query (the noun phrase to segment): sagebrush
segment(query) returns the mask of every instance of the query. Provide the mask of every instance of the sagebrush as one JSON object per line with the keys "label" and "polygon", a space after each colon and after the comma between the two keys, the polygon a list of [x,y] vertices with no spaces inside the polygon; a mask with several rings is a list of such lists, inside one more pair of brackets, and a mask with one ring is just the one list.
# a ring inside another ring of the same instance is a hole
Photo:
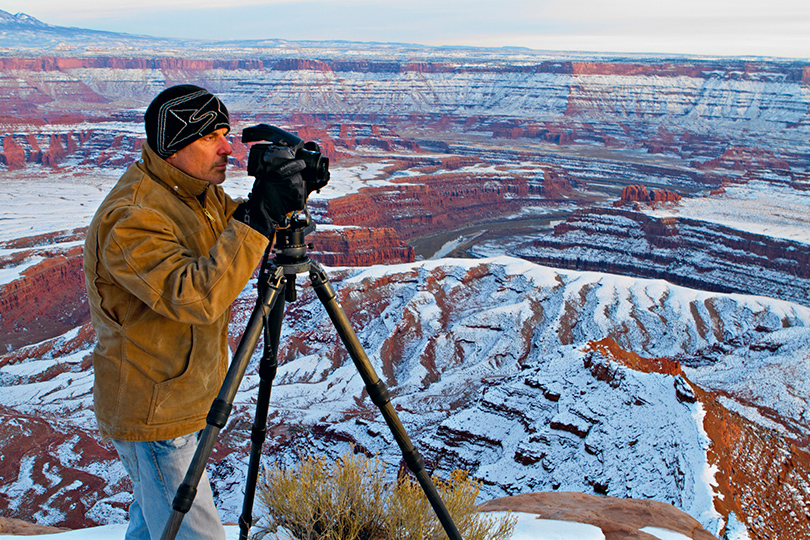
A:
{"label": "sagebrush", "polygon": [[[388,481],[382,460],[348,452],[335,461],[309,456],[302,459],[296,467],[272,466],[265,468],[256,496],[265,508],[255,538],[293,538],[297,540],[439,540],[448,538],[420,485],[408,474],[401,475],[396,481]],[[506,540],[512,536],[516,519],[509,515],[498,518],[479,513],[475,504],[480,485],[463,471],[457,470],[447,480],[433,479],[439,493],[463,540]]]}

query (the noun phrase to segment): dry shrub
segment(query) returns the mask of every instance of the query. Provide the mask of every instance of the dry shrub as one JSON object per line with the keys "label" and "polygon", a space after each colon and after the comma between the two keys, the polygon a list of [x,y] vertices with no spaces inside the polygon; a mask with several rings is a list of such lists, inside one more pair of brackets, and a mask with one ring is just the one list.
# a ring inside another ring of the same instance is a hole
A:
{"label": "dry shrub", "polygon": [[[269,524],[257,531],[256,538],[285,538],[282,529],[295,540],[441,540],[447,537],[420,485],[409,475],[404,475],[395,482],[387,482],[384,467],[379,458],[372,459],[348,452],[332,463],[321,457],[306,457],[296,468],[269,467],[264,472],[257,496],[266,509],[262,520]],[[480,486],[464,472],[456,470],[447,480],[434,480],[443,502],[464,540],[506,540],[512,536],[515,520],[510,515],[497,519],[478,512],[475,502]]]}

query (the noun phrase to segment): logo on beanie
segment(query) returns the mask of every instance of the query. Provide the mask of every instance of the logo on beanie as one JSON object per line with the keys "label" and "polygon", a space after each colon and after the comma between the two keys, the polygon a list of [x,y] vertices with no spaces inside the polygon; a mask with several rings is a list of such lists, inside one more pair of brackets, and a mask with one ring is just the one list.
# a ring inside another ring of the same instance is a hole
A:
{"label": "logo on beanie", "polygon": [[[156,153],[163,158],[167,157],[198,139],[222,127],[229,127],[228,111],[219,99],[204,89],[187,84],[169,89],[158,96],[146,113],[147,137]],[[156,112],[154,105],[158,105]],[[167,98],[165,102],[159,103]]]}

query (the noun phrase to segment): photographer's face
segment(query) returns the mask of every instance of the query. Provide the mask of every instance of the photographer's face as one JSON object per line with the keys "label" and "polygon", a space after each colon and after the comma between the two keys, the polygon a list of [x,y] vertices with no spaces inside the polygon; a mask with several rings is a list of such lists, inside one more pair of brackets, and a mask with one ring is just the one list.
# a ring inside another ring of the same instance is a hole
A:
{"label": "photographer's face", "polygon": [[165,159],[169,163],[187,174],[198,179],[206,181],[212,184],[221,184],[225,179],[228,156],[232,153],[232,149],[226,138],[228,128],[220,128],[186,146]]}

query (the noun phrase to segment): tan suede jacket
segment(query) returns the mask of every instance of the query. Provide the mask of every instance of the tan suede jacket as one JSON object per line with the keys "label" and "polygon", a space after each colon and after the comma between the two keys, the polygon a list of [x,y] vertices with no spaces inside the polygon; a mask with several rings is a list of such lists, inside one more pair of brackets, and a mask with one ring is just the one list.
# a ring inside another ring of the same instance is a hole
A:
{"label": "tan suede jacket", "polygon": [[105,438],[142,441],[169,439],[205,428],[205,417],[219,390],[227,370],[227,332],[231,305],[259,264],[269,239],[241,222],[229,219],[237,205],[221,188],[189,176],[165,162],[144,143],[141,160],[131,166],[101,204],[89,227],[84,252],[84,269],[93,325],[98,339],[93,355],[95,379],[94,408],[101,434]]}

